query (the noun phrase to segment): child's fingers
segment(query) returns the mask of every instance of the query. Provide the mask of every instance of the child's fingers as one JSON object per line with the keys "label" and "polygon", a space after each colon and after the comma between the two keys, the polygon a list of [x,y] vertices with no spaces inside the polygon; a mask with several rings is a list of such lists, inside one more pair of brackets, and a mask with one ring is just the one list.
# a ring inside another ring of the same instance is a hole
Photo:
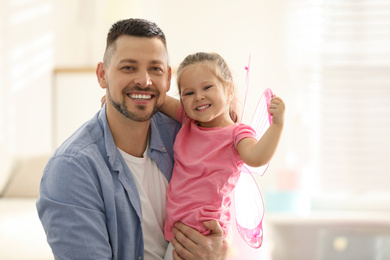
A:
{"label": "child's fingers", "polygon": [[276,101],[278,101],[283,102],[283,100],[279,97],[275,95],[271,98],[271,102]]}
{"label": "child's fingers", "polygon": [[270,104],[270,109],[274,109],[281,106],[283,104],[282,101],[277,100],[273,100]]}

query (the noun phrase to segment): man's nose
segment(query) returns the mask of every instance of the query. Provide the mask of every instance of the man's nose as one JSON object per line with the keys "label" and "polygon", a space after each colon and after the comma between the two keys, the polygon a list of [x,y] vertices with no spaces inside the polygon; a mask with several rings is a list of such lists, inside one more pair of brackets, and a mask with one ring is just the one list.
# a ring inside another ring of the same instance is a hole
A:
{"label": "man's nose", "polygon": [[152,83],[151,78],[148,72],[149,71],[138,71],[134,80],[134,83],[139,86],[142,87],[147,87],[151,85]]}

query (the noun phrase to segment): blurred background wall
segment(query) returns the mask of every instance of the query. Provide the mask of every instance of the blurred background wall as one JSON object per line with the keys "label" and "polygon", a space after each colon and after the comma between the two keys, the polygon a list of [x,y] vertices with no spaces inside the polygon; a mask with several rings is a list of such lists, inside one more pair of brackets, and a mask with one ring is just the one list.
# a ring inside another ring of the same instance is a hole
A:
{"label": "blurred background wall", "polygon": [[[34,156],[40,154],[51,154],[58,145],[83,122],[92,116],[100,107],[100,98],[104,93],[97,83],[93,70],[102,59],[107,31],[113,22],[130,17],[146,18],[156,22],[164,31],[167,37],[171,66],[175,69],[186,55],[198,51],[215,51],[225,57],[233,72],[241,100],[244,100],[245,67],[251,54],[250,86],[244,122],[249,123],[261,93],[269,87],[287,103],[287,118],[285,130],[280,147],[264,177],[256,177],[262,191],[270,221],[281,223],[300,221],[301,217],[314,216],[315,221],[322,220],[322,215],[314,215],[320,211],[332,212],[347,211],[366,219],[380,222],[390,213],[390,165],[387,158],[390,152],[390,1],[386,0],[309,0],[248,0],[236,1],[214,0],[185,1],[173,0],[147,0],[137,1],[113,0],[1,0],[0,5],[0,155],[3,161],[10,156]],[[352,218],[347,214],[340,217],[348,222]],[[169,93],[175,97],[176,84]]]}
{"label": "blurred background wall", "polygon": [[[3,153],[27,155],[50,153],[83,122],[92,116],[100,108],[100,96],[104,94],[98,85],[93,72],[97,63],[101,61],[105,45],[105,38],[110,25],[119,19],[138,17],[153,20],[163,29],[167,36],[171,65],[175,69],[185,56],[196,51],[215,51],[225,57],[234,74],[240,100],[244,100],[245,67],[251,54],[251,81],[245,122],[249,122],[262,92],[268,86],[288,101],[286,94],[291,87],[285,61],[286,51],[285,32],[288,1],[243,1],[239,3],[232,1],[168,1],[152,0],[142,1],[106,0],[97,1],[93,0],[9,0],[1,1],[0,82],[0,146]],[[281,161],[280,165],[284,167],[286,158],[285,147],[289,146],[287,133],[280,149],[280,155],[275,156],[275,166]],[[174,82],[171,95],[175,95],[176,86]],[[76,106],[74,102],[83,103],[82,108]],[[295,120],[292,113],[289,120]]]}
{"label": "blurred background wall", "polygon": [[[260,95],[264,89],[270,87],[287,102],[287,124],[281,145],[262,183],[269,189],[299,189],[313,196],[320,191],[334,192],[334,196],[353,197],[379,191],[388,199],[390,167],[386,160],[390,150],[389,73],[390,62],[389,40],[389,1],[351,1],[307,0],[243,1],[203,0],[199,1],[157,0],[136,1],[114,0],[5,0],[0,2],[0,145],[2,153],[29,155],[34,154],[50,153],[79,125],[92,115],[100,106],[99,98],[103,93],[94,78],[94,70],[104,51],[106,34],[111,24],[119,19],[138,17],[154,20],[167,34],[171,65],[175,69],[186,55],[198,51],[216,51],[226,58],[234,74],[240,97],[244,101],[245,67],[251,54],[250,86],[244,122],[249,123]],[[72,104],[73,99],[83,104],[82,109]],[[77,79],[77,71],[88,75]],[[173,82],[171,94],[175,95],[176,86]]]}

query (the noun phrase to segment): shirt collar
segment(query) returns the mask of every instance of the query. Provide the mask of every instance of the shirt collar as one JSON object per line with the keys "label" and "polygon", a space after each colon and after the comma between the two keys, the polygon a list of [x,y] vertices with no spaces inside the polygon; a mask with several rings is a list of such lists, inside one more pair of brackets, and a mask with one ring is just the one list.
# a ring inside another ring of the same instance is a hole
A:
{"label": "shirt collar", "polygon": [[[106,105],[105,103],[99,114],[98,118],[99,122],[103,129],[107,154],[110,165],[114,168],[115,163],[119,152],[116,146],[110,129],[108,124],[106,112]],[[156,150],[162,152],[167,152],[163,141],[158,129],[158,126],[154,117],[152,117],[150,126],[151,128],[150,144],[148,153],[150,156],[151,150]]]}
{"label": "shirt collar", "polygon": [[162,152],[167,152],[163,141],[159,131],[158,126],[156,123],[156,121],[155,117],[152,117],[151,120],[151,130],[150,145],[150,149],[156,150]]}
{"label": "shirt collar", "polygon": [[118,151],[116,146],[110,129],[108,124],[106,112],[106,105],[105,103],[103,107],[100,111],[98,117],[99,124],[100,124],[103,130],[103,134],[106,152],[108,157],[109,163],[114,169],[115,162],[117,157]]}

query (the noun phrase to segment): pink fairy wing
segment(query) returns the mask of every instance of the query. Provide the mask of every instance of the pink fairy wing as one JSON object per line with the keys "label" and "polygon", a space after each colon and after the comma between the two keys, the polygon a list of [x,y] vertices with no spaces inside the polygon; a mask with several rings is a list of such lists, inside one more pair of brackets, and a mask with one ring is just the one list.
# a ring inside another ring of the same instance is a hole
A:
{"label": "pink fairy wing", "polygon": [[256,182],[248,169],[244,165],[239,179],[234,191],[236,222],[237,229],[243,240],[250,246],[254,248],[259,248],[263,241],[263,234],[262,223],[264,212],[264,206],[262,198]]}
{"label": "pink fairy wing", "polygon": [[249,87],[249,76],[250,66],[251,56],[249,56],[248,62],[248,66],[245,67],[246,72],[245,89],[244,104],[242,112],[241,119],[243,119],[245,114],[245,110],[246,106],[245,106],[247,98]]}
{"label": "pink fairy wing", "polygon": [[[272,122],[272,117],[269,111],[270,102],[273,95],[272,89],[267,88],[263,93],[259,101],[252,120],[251,124],[252,128],[256,131],[256,139],[259,140],[263,136],[265,132],[269,127]],[[263,175],[269,166],[269,162],[265,165],[260,167],[252,167],[245,165],[251,173],[256,173],[260,175]]]}
{"label": "pink fairy wing", "polygon": [[[263,239],[263,235],[262,222],[264,214],[264,206],[260,191],[255,180],[252,175],[252,173],[256,173],[263,175],[267,169],[269,164],[255,168],[244,164],[242,168],[241,174],[234,191],[236,222],[237,229],[244,241],[250,246],[254,248],[258,248],[261,246]],[[272,91],[270,89],[266,89],[260,99],[254,114],[251,125],[256,132],[256,139],[259,140],[261,138],[272,122],[272,118],[269,112],[270,101],[273,95]]]}

